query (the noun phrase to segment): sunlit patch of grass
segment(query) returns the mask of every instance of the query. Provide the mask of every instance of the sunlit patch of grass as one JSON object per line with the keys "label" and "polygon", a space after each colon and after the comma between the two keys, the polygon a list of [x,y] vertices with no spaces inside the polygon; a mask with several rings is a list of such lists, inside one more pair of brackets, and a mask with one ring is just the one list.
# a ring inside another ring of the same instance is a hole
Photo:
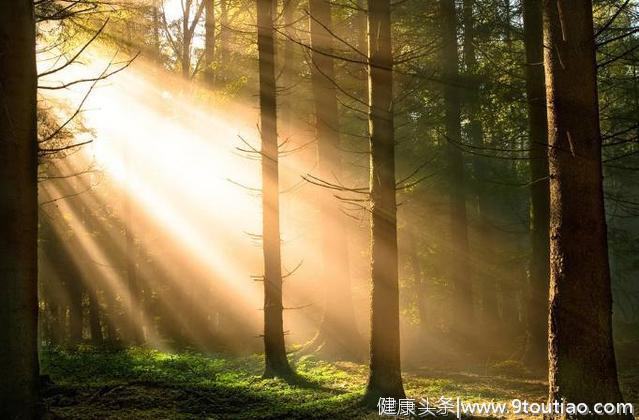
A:
{"label": "sunlit patch of grass", "polygon": [[[262,379],[263,355],[236,357],[225,355],[205,355],[193,352],[169,353],[140,348],[108,352],[95,350],[87,347],[76,350],[48,349],[43,350],[43,370],[50,375],[54,384],[45,391],[45,399],[54,414],[61,418],[112,418],[169,419],[224,418],[243,419],[290,418],[294,419],[321,418],[378,418],[377,412],[365,409],[359,404],[365,388],[368,370],[365,365],[345,362],[329,363],[312,356],[290,357],[297,376],[286,379]],[[508,401],[515,397],[535,401],[545,396],[544,382],[464,373],[427,371],[404,374],[407,395],[419,401],[423,396],[435,400],[441,396],[462,398],[465,402]]]}

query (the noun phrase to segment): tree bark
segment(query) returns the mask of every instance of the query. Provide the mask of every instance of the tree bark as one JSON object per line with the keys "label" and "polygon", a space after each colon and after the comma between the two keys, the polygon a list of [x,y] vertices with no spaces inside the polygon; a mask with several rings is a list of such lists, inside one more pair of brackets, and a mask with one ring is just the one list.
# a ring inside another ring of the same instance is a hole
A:
{"label": "tree bark", "polygon": [[[316,342],[320,347],[319,351],[324,357],[331,358],[347,357],[351,359],[358,359],[361,354],[359,347],[359,335],[355,322],[349,274],[345,216],[339,209],[338,204],[331,193],[327,189],[320,197],[321,214],[323,229],[323,281],[326,300],[323,317]],[[334,83],[335,77],[334,62],[331,56],[333,50],[331,4],[326,0],[309,0],[310,26],[312,54],[311,73],[315,112],[315,128],[318,147],[320,178],[333,183],[333,177],[341,178],[342,170],[340,150],[339,116],[336,89]]]}
{"label": "tree bark", "polygon": [[[144,332],[142,307],[143,293],[138,264],[139,258],[139,248],[136,242],[136,236],[133,230],[134,225],[133,202],[132,191],[123,191],[123,215],[124,233],[125,271],[128,296],[125,302],[127,319],[123,327],[126,328],[126,335],[130,343],[134,345],[140,345],[145,341]],[[133,166],[128,152],[125,149],[123,159],[127,178],[133,179]]]}
{"label": "tree bark", "polygon": [[82,343],[83,337],[84,311],[83,304],[83,288],[81,275],[76,263],[70,255],[68,255],[68,250],[62,248],[63,244],[59,243],[57,246],[61,248],[59,253],[64,253],[63,258],[50,262],[53,264],[65,264],[66,266],[61,270],[65,277],[64,280],[67,286],[67,290],[69,295],[69,345],[76,346]]}
{"label": "tree bark", "polygon": [[[484,185],[484,179],[489,175],[484,156],[474,156],[472,160],[472,166],[474,174],[474,186],[477,196],[477,210],[479,214],[478,231],[479,240],[481,247],[477,254],[479,262],[475,270],[478,295],[481,299],[481,309],[480,320],[483,331],[487,332],[498,328],[499,317],[498,313],[496,279],[491,269],[495,266],[494,250],[495,246],[495,233],[491,221],[494,217],[491,210],[491,200]],[[476,56],[475,37],[474,0],[464,0],[463,7],[463,56],[465,68],[465,87],[466,93],[465,97],[468,119],[468,135],[473,146],[479,148],[486,147],[480,113],[478,64]]]}
{"label": "tree bark", "polygon": [[524,360],[532,369],[546,370],[548,361],[547,320],[549,272],[549,199],[547,117],[546,111],[545,82],[543,63],[543,6],[541,0],[523,0],[524,42],[526,54],[526,92],[527,96],[530,156],[530,194],[531,198],[530,217],[530,237],[532,252],[530,261],[528,285],[528,299],[526,312],[527,334]]}
{"label": "tree bark", "polygon": [[282,282],[279,207],[279,178],[275,67],[275,56],[273,14],[275,0],[257,0],[258,48],[259,65],[261,150],[262,174],[263,222],[264,284],[264,315],[265,377],[288,376],[292,373],[286,354],[283,326]]}
{"label": "tree bark", "polygon": [[213,87],[215,82],[215,71],[214,67],[215,57],[216,29],[215,0],[205,0],[205,63],[204,78],[206,83],[209,87]]}
{"label": "tree bark", "polygon": [[550,186],[550,290],[549,339],[549,397],[551,401],[565,400],[572,403],[620,402],[622,398],[618,383],[612,332],[612,300],[603,191],[601,151],[602,140],[600,132],[592,3],[587,1],[548,0],[544,7],[544,46],[548,124]]}
{"label": "tree bark", "polygon": [[228,4],[230,0],[220,0],[220,17],[219,46],[217,49],[219,56],[219,66],[220,70],[218,76],[218,80],[224,80],[224,70],[230,59],[230,50],[228,47],[231,41],[229,37],[230,33],[229,28],[229,17]]}
{"label": "tree bark", "polygon": [[299,0],[283,0],[282,5],[283,25],[284,23],[283,31],[285,36],[283,40],[284,44],[283,53],[283,65],[281,75],[281,86],[285,92],[280,95],[280,105],[279,112],[281,124],[280,130],[285,138],[291,135],[293,108],[293,97],[295,78],[295,71],[297,64],[295,56],[295,51],[298,45],[292,40],[296,37],[296,32],[294,27],[296,23],[296,14],[299,4]]}
{"label": "tree bark", "polygon": [[449,189],[450,211],[451,252],[455,257],[451,267],[451,274],[454,312],[451,329],[460,339],[464,339],[471,331],[474,317],[473,304],[473,290],[469,265],[469,251],[467,225],[467,215],[465,193],[464,164],[462,152],[458,147],[461,140],[461,108],[459,86],[457,29],[457,18],[454,0],[440,0],[440,8],[442,31],[442,49],[445,114],[445,129],[447,140],[448,177]]}
{"label": "tree bark", "polygon": [[391,0],[368,0],[369,62],[369,119],[371,162],[370,192],[372,219],[371,269],[372,283],[371,317],[370,370],[365,400],[369,405],[376,405],[380,397],[404,398],[404,392],[401,375],[399,320],[399,306],[396,185],[395,174],[395,153],[393,95],[393,64],[391,44]]}
{"label": "tree bark", "polygon": [[426,343],[429,324],[428,311],[428,303],[427,299],[429,291],[426,274],[423,271],[418,252],[418,240],[413,232],[407,230],[406,234],[407,240],[407,252],[413,275],[413,289],[416,296],[416,305],[418,320],[419,318],[420,332],[419,339],[422,344]]}
{"label": "tree bark", "polygon": [[2,104],[0,115],[0,213],[3,226],[0,238],[0,278],[2,282],[2,292],[0,296],[0,383],[0,417],[10,419],[29,419],[37,417],[39,394],[39,367],[37,349],[38,292],[37,287],[37,233],[38,229],[37,200],[37,143],[36,98],[37,80],[35,58],[35,20],[32,0],[17,0],[9,2],[0,2],[0,96]]}
{"label": "tree bark", "polygon": [[183,39],[182,39],[181,62],[181,70],[183,79],[190,80],[191,76],[191,49],[192,35],[190,31],[190,18],[191,0],[187,0],[182,23],[182,33]]}

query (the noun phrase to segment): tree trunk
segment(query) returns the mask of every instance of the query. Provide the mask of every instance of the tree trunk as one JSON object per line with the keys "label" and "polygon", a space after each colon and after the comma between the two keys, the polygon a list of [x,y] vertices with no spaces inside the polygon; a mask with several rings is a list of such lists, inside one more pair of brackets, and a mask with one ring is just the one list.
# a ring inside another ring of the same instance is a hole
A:
{"label": "tree trunk", "polygon": [[[124,200],[123,207],[125,266],[125,271],[127,286],[128,297],[125,302],[127,319],[123,326],[126,330],[126,335],[130,344],[137,345],[141,345],[144,341],[144,332],[142,306],[142,299],[143,297],[141,283],[138,270],[139,248],[136,242],[135,234],[133,228],[135,222],[133,213],[131,191],[124,191],[122,199]],[[127,177],[132,179],[132,162],[126,150],[123,158]]]}
{"label": "tree trunk", "polygon": [[467,226],[467,215],[465,197],[464,165],[462,151],[458,148],[461,141],[461,112],[459,88],[457,30],[457,18],[454,0],[440,0],[440,7],[442,30],[442,48],[445,113],[445,128],[447,139],[447,148],[449,187],[451,243],[451,254],[456,257],[450,268],[451,274],[454,312],[452,322],[452,332],[463,340],[472,330],[473,318],[473,291],[469,266],[469,252]]}
{"label": "tree trunk", "polygon": [[37,346],[38,293],[37,288],[37,233],[38,229],[37,200],[37,147],[36,92],[37,80],[35,58],[35,26],[33,0],[17,0],[9,2],[0,2],[0,93],[3,103],[0,115],[0,213],[3,223],[0,239],[0,277],[2,281],[2,292],[0,296],[0,384],[0,417],[10,419],[29,419],[38,417],[38,395],[39,369]]}
{"label": "tree trunk", "polygon": [[[322,322],[315,343],[320,346],[319,352],[325,357],[332,358],[346,357],[357,360],[361,356],[359,336],[355,322],[349,274],[345,216],[339,209],[338,204],[328,189],[320,198],[321,215],[323,228],[323,281],[326,300]],[[309,0],[310,28],[312,52],[311,74],[315,111],[315,123],[319,157],[320,178],[334,183],[333,176],[341,180],[342,168],[341,161],[338,104],[334,82],[335,78],[334,63],[331,56],[333,50],[331,4],[326,0]]]}
{"label": "tree trunk", "polygon": [[357,38],[357,49],[362,53],[367,55],[368,53],[367,21],[366,0],[357,0],[357,9],[358,9],[355,13],[356,18]]}
{"label": "tree trunk", "polygon": [[[622,400],[618,383],[612,331],[612,298],[602,177],[601,146],[592,6],[590,1],[549,0],[545,2],[544,45],[548,123],[550,188],[550,273],[549,400],[591,404],[597,402],[617,403]],[[614,417],[631,419],[631,415]]]}
{"label": "tree trunk", "polygon": [[92,344],[99,347],[103,345],[104,341],[100,319],[100,309],[97,297],[97,290],[88,290],[89,312],[89,325],[91,336],[91,340]]}
{"label": "tree trunk", "polygon": [[526,312],[527,334],[524,360],[532,369],[546,370],[548,361],[547,338],[548,320],[547,316],[549,273],[549,190],[547,144],[547,123],[544,70],[543,65],[543,6],[541,0],[523,0],[524,40],[526,54],[526,77],[530,154],[530,171],[531,181],[530,236],[532,251],[529,270],[528,299]]}
{"label": "tree trunk", "polygon": [[273,13],[275,0],[257,0],[257,7],[260,102],[260,119],[262,167],[263,229],[264,277],[264,315],[265,377],[288,376],[292,374],[286,355],[283,324],[281,256],[279,209],[279,179],[275,68],[274,36]]}
{"label": "tree trunk", "polygon": [[162,63],[161,40],[160,42],[161,34],[160,36],[161,29],[159,4],[159,0],[154,0],[151,6],[152,10],[152,18],[153,26],[152,30],[153,34],[152,40],[153,38],[152,52],[151,52],[153,60],[158,64],[161,65]]}
{"label": "tree trunk", "polygon": [[[475,190],[477,194],[477,210],[479,215],[478,230],[479,241],[481,248],[477,254],[479,263],[475,269],[478,294],[481,298],[481,310],[480,321],[484,332],[494,331],[498,326],[498,313],[496,279],[492,270],[495,265],[495,233],[491,221],[494,217],[491,210],[491,199],[484,185],[484,179],[488,177],[488,170],[484,156],[474,156],[472,160],[472,166],[474,173]],[[477,72],[477,64],[475,42],[474,0],[464,0],[463,7],[463,55],[466,72],[466,92],[465,96],[468,119],[468,135],[473,146],[481,149],[486,146],[480,114],[479,89],[479,76]]]}
{"label": "tree trunk", "polygon": [[190,25],[190,13],[192,0],[187,0],[182,22],[182,33],[183,37],[182,41],[181,60],[181,70],[183,79],[190,80],[191,76],[191,48],[192,34],[189,27]]}
{"label": "tree trunk", "polygon": [[298,45],[291,39],[295,39],[296,34],[294,26],[296,23],[296,14],[299,4],[299,0],[283,0],[283,12],[282,10],[284,24],[283,31],[285,35],[284,41],[283,62],[283,66],[281,75],[282,85],[284,92],[280,97],[280,116],[281,126],[280,131],[283,132],[283,136],[287,137],[291,135],[291,125],[293,110],[294,107],[292,97],[294,91],[295,75],[295,71],[297,63],[295,56],[295,51]]}
{"label": "tree trunk", "polygon": [[229,37],[230,33],[229,28],[229,17],[228,4],[229,0],[220,0],[220,21],[219,42],[219,46],[217,49],[219,56],[219,69],[217,77],[218,80],[224,80],[224,70],[227,64],[230,60],[230,51],[228,47],[231,41]]}
{"label": "tree trunk", "polygon": [[420,332],[419,339],[422,344],[426,343],[428,332],[430,325],[428,315],[428,304],[427,300],[429,289],[426,278],[421,265],[418,252],[418,242],[414,233],[409,230],[406,232],[408,249],[407,252],[409,260],[413,273],[413,289],[416,296],[416,305],[418,320],[419,318]]}
{"label": "tree trunk", "polygon": [[79,270],[72,256],[68,255],[69,250],[63,249],[64,245],[58,242],[57,246],[61,248],[59,253],[64,253],[63,257],[51,262],[53,264],[66,264],[61,271],[65,276],[65,281],[69,295],[69,344],[72,346],[81,344],[83,339],[84,309],[82,304],[83,296],[82,278]]}
{"label": "tree trunk", "polygon": [[205,82],[209,87],[213,87],[215,80],[215,70],[214,65],[215,57],[216,29],[215,0],[205,0],[205,58],[205,67],[204,74]]}
{"label": "tree trunk", "polygon": [[365,398],[367,404],[375,406],[381,397],[404,398],[404,392],[401,375],[399,318],[398,257],[397,238],[394,122],[393,101],[393,67],[391,43],[391,0],[368,0],[369,54],[369,118],[371,161],[370,194],[372,218],[371,270],[372,282],[370,365],[370,373]]}

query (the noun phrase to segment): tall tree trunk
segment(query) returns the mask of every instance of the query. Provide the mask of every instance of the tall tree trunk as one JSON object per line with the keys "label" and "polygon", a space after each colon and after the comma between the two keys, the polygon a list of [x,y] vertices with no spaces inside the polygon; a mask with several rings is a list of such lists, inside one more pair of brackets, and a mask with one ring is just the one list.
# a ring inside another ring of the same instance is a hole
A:
{"label": "tall tree trunk", "polygon": [[285,91],[280,97],[280,117],[281,125],[280,132],[283,128],[283,136],[286,137],[290,136],[293,110],[293,97],[295,78],[295,71],[297,63],[295,56],[295,52],[297,45],[294,41],[296,34],[294,26],[296,23],[296,14],[299,4],[299,0],[283,0],[283,21],[284,26],[283,31],[285,35],[284,41],[283,62],[283,66],[281,76],[281,86]]}
{"label": "tall tree trunk", "polygon": [[216,29],[215,0],[205,0],[205,64],[204,74],[205,82],[210,88],[214,85],[215,79],[215,71],[214,67],[215,57]]}
{"label": "tall tree trunk", "polygon": [[602,143],[599,121],[595,45],[593,26],[592,3],[588,1],[549,0],[544,3],[544,46],[548,124],[550,188],[550,279],[549,350],[549,400],[591,404],[597,402],[615,403],[622,400],[618,383],[612,331],[612,298],[602,177],[601,147]]}
{"label": "tall tree trunk", "polygon": [[[480,262],[475,269],[478,294],[481,298],[481,314],[480,321],[484,332],[496,329],[499,317],[498,313],[496,279],[491,269],[495,266],[494,250],[495,246],[495,233],[491,221],[494,216],[491,210],[491,201],[484,185],[484,179],[489,175],[484,157],[475,155],[472,161],[479,217],[479,239],[481,247],[477,254]],[[468,118],[468,135],[473,146],[479,148],[486,147],[480,113],[479,90],[479,79],[475,43],[475,37],[474,0],[464,0],[463,7],[463,55],[466,72],[466,102]]]}
{"label": "tall tree trunk", "polygon": [[[321,213],[323,229],[323,281],[326,300],[323,319],[315,342],[321,346],[319,350],[323,356],[330,358],[348,357],[356,359],[361,355],[359,337],[355,323],[349,274],[345,216],[339,209],[338,204],[331,193],[326,191],[320,198]],[[319,156],[320,178],[332,182],[332,176],[341,179],[342,167],[341,162],[338,106],[336,90],[334,83],[335,77],[334,63],[331,56],[333,49],[331,5],[327,0],[309,0],[310,26],[312,53],[311,73],[315,112],[315,125]]]}
{"label": "tall tree trunk", "polygon": [[62,271],[64,273],[69,297],[69,344],[73,346],[82,343],[83,337],[83,330],[84,318],[82,277],[76,263],[70,255],[68,255],[68,250],[64,249],[64,245],[58,242],[58,246],[61,247],[60,252],[65,254],[60,260],[52,261],[52,264],[59,264],[63,262],[66,265]]}
{"label": "tall tree trunk", "polygon": [[257,10],[260,99],[260,119],[262,167],[263,228],[264,278],[264,315],[265,377],[287,376],[292,373],[286,354],[283,327],[283,316],[279,201],[279,181],[277,119],[276,98],[274,34],[273,14],[275,0],[257,0]]}
{"label": "tall tree trunk", "polygon": [[530,236],[532,251],[529,270],[528,289],[528,299],[526,311],[527,334],[524,358],[528,365],[536,369],[545,370],[548,362],[547,351],[547,332],[548,326],[547,317],[549,270],[549,195],[547,139],[547,123],[544,70],[543,65],[543,6],[541,0],[523,0],[524,40],[526,55],[526,77],[530,154],[531,199],[530,218]]}
{"label": "tall tree trunk", "polygon": [[357,10],[355,13],[356,18],[357,38],[357,49],[362,53],[367,55],[368,53],[367,19],[366,0],[357,0]]}
{"label": "tall tree trunk", "polygon": [[99,347],[103,345],[104,340],[100,318],[100,309],[97,297],[97,290],[93,289],[94,290],[88,290],[89,316],[89,325],[91,336],[91,340],[92,344]]}
{"label": "tall tree trunk", "polygon": [[369,54],[369,119],[371,162],[370,191],[372,218],[371,270],[372,282],[370,362],[370,373],[365,398],[368,404],[376,405],[380,397],[404,398],[404,392],[401,375],[399,318],[398,255],[397,238],[394,122],[393,99],[393,62],[391,44],[391,0],[368,0]]}
{"label": "tall tree trunk", "polygon": [[[87,285],[86,289],[88,300],[88,321],[91,340],[92,344],[100,348],[104,343],[104,339],[100,317],[100,306],[98,300],[98,293],[99,287],[97,282],[93,281]],[[82,203],[80,211],[81,219],[83,227],[88,235],[93,235],[93,225],[94,223],[92,214],[90,214],[90,210],[86,203]],[[94,270],[90,269],[86,276],[89,278],[93,278],[96,274]],[[84,188],[88,187],[85,182],[80,182],[80,188]]]}
{"label": "tall tree trunk", "polygon": [[183,13],[182,30],[182,47],[180,61],[181,59],[181,70],[183,79],[190,80],[191,76],[191,50],[192,34],[190,30],[190,13],[192,0],[186,0],[186,6]]}
{"label": "tall tree trunk", "polygon": [[457,30],[457,17],[454,0],[440,0],[440,7],[442,31],[442,49],[445,114],[445,130],[447,138],[447,148],[449,187],[451,243],[451,253],[455,259],[450,267],[453,290],[453,306],[456,308],[452,320],[452,331],[462,339],[468,336],[472,329],[474,315],[473,306],[473,290],[469,265],[469,252],[467,226],[467,215],[465,195],[464,165],[462,152],[459,147],[461,140],[461,112],[459,88]]}
{"label": "tall tree trunk", "polygon": [[230,51],[228,47],[231,41],[229,37],[230,33],[229,28],[229,7],[228,5],[230,0],[220,0],[220,14],[219,47],[216,49],[219,56],[219,69],[217,77],[218,80],[224,80],[224,70],[227,64],[230,60]]}
{"label": "tall tree trunk", "polygon": [[[125,271],[127,285],[128,299],[126,299],[126,309],[127,320],[123,325],[126,330],[126,334],[130,344],[139,345],[144,342],[144,332],[142,308],[142,299],[143,297],[141,283],[138,270],[139,250],[133,230],[134,223],[131,191],[124,191],[123,216],[124,229]],[[125,149],[124,163],[127,177],[132,178],[132,167],[131,160],[127,151]]]}
{"label": "tall tree trunk", "polygon": [[160,39],[161,25],[159,4],[159,0],[153,0],[151,7],[153,27],[152,30],[152,42],[153,42],[151,54],[152,54],[152,58],[157,64],[161,64],[162,62],[161,42]]}
{"label": "tall tree trunk", "polygon": [[418,241],[413,232],[406,231],[408,249],[407,252],[409,260],[413,273],[414,289],[416,296],[417,315],[419,320],[420,330],[419,341],[424,344],[426,341],[429,323],[428,314],[428,309],[427,294],[429,291],[425,273],[423,272],[418,253]]}
{"label": "tall tree trunk", "polygon": [[0,95],[3,104],[0,114],[0,213],[3,223],[0,236],[0,276],[2,283],[0,298],[0,395],[0,417],[10,419],[29,419],[37,417],[39,393],[38,388],[39,376],[37,324],[38,314],[37,269],[37,233],[38,229],[37,200],[37,147],[36,92],[37,80],[35,58],[35,20],[32,0],[17,0],[9,2],[0,2]]}

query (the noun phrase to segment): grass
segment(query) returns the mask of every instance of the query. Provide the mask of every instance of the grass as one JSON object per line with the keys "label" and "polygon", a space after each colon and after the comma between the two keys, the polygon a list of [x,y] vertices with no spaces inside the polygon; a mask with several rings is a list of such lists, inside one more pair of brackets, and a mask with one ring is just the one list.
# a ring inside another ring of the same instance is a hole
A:
{"label": "grass", "polygon": [[[311,356],[292,357],[292,363],[299,376],[292,384],[280,379],[261,379],[263,357],[257,356],[234,357],[219,355],[205,355],[189,352],[174,354],[139,348],[109,352],[80,348],[75,350],[48,349],[43,351],[42,360],[43,371],[50,375],[51,383],[44,388],[44,399],[53,418],[72,419],[302,419],[320,418],[333,419],[379,418],[377,411],[370,411],[360,405],[367,377],[367,368],[363,365],[343,362],[329,363],[318,360]],[[499,401],[504,403],[516,398],[539,402],[545,399],[546,385],[542,380],[526,379],[485,373],[415,369],[404,375],[406,392],[409,396],[418,400],[424,396],[435,402],[440,396],[460,397],[466,402]],[[632,390],[636,389],[630,380]]]}

